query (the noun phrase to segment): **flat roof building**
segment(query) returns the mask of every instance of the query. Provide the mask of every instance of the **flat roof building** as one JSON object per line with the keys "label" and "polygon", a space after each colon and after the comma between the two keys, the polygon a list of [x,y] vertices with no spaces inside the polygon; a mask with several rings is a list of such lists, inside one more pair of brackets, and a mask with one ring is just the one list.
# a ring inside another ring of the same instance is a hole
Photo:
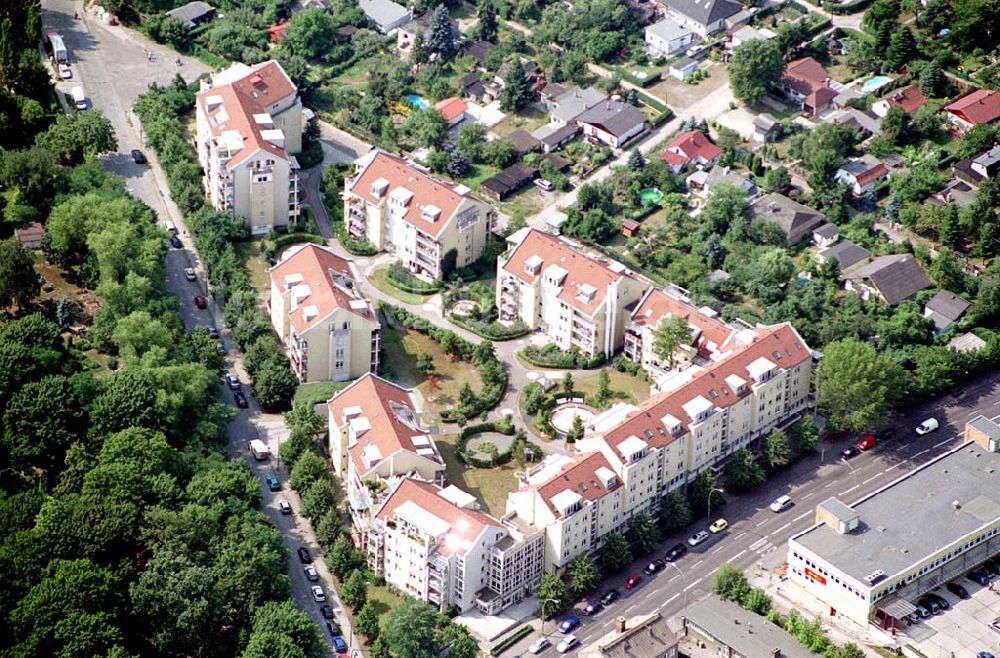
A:
{"label": "flat roof building", "polygon": [[980,416],[966,426],[967,443],[944,454],[849,506],[833,497],[816,506],[814,526],[788,540],[788,571],[791,582],[801,591],[822,601],[835,612],[865,626],[870,622],[884,628],[893,628],[897,619],[915,610],[911,601],[1000,553],[1000,455],[995,437],[1000,437],[1000,426]]}
{"label": "flat roof building", "polygon": [[705,641],[716,656],[724,657],[763,658],[818,658],[817,654],[811,652],[801,645],[797,639],[777,625],[735,603],[721,599],[713,595],[687,608],[681,615],[682,631],[685,638]]}

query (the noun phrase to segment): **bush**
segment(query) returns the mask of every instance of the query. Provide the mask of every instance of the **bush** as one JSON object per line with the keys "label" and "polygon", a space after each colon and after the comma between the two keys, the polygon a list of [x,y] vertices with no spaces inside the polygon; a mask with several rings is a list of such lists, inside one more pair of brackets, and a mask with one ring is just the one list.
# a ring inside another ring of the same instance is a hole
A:
{"label": "bush", "polygon": [[485,339],[495,341],[504,341],[516,339],[527,335],[530,331],[526,324],[519,320],[509,325],[506,325],[496,321],[488,323],[473,319],[464,317],[452,313],[447,316],[451,322]]}
{"label": "bush", "polygon": [[299,232],[280,236],[274,239],[273,241],[265,251],[265,256],[272,258],[276,257],[285,248],[291,245],[306,243],[310,243],[325,246],[327,241],[320,235]]}
{"label": "bush", "polygon": [[501,654],[508,648],[520,640],[529,635],[534,631],[533,627],[529,625],[525,625],[517,631],[500,642],[491,648],[490,652],[491,656],[497,657]]}
{"label": "bush", "polygon": [[464,463],[481,468],[488,468],[507,463],[511,460],[512,456],[511,448],[503,452],[498,452],[496,458],[492,461],[478,458],[473,454],[467,452],[468,441],[474,436],[485,432],[494,432],[507,435],[514,435],[514,429],[509,420],[504,419],[465,427],[460,434],[456,446],[456,451],[459,457]]}
{"label": "bush", "polygon": [[597,353],[593,358],[589,358],[575,347],[568,351],[563,351],[554,343],[549,343],[541,347],[530,345],[518,352],[517,356],[531,365],[544,368],[585,369],[591,369],[599,366],[606,360],[603,352]]}
{"label": "bush", "polygon": [[386,271],[386,280],[395,287],[405,292],[422,295],[433,294],[439,291],[441,287],[440,281],[428,282],[418,277],[408,270],[400,262],[395,262],[390,265]]}

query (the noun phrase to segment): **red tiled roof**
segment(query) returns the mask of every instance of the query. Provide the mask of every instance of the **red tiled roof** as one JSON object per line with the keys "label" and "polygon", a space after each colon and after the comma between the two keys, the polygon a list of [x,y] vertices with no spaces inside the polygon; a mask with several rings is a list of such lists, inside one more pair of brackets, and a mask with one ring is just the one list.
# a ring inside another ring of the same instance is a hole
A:
{"label": "red tiled roof", "polygon": [[545,482],[537,486],[536,490],[545,502],[553,511],[557,511],[552,503],[552,498],[564,490],[569,490],[579,495],[586,500],[595,500],[618,488],[619,483],[609,489],[604,487],[595,471],[603,467],[613,472],[611,465],[602,453],[594,452],[585,454],[577,457],[571,462],[565,465],[560,471]]}
{"label": "red tiled roof", "polygon": [[911,113],[926,104],[927,100],[923,95],[917,84],[911,84],[906,87],[894,91],[883,99],[891,107],[897,106],[907,113]]}
{"label": "red tiled roof", "polygon": [[[348,185],[348,190],[368,202],[374,204],[385,202],[397,188],[404,188],[414,194],[402,219],[426,234],[437,237],[466,198],[476,199],[470,193],[460,194],[450,185],[424,174],[400,158],[379,151],[374,153],[370,161]],[[380,198],[373,195],[371,191],[372,183],[381,178],[389,181],[389,187],[384,196]],[[435,223],[422,218],[422,207],[432,205],[441,210],[440,216]]]}
{"label": "red tiled roof", "polygon": [[441,113],[446,121],[450,122],[465,112],[467,108],[466,102],[457,97],[449,97],[438,102],[434,105],[434,109]]}
{"label": "red tiled roof", "polygon": [[279,24],[273,25],[268,28],[269,37],[271,42],[279,45],[285,37],[290,26],[290,22],[280,22]]}
{"label": "red tiled roof", "polygon": [[814,59],[810,57],[805,57],[789,63],[781,80],[783,84],[806,97],[806,104],[814,108],[822,107],[831,101],[838,93],[830,87],[830,76],[822,66]]}
{"label": "red tiled roof", "polygon": [[721,156],[723,152],[721,148],[712,143],[704,133],[698,130],[692,130],[679,135],[667,144],[662,154],[663,159],[670,164],[679,165],[686,164],[693,161],[697,158],[710,162]]}
{"label": "red tiled roof", "polygon": [[[664,316],[669,314],[682,317],[699,331],[695,346],[708,357],[712,351],[721,351],[725,345],[737,331],[717,318],[706,315],[693,306],[678,299],[657,288],[650,288],[630,316],[631,321],[640,326],[656,327]],[[710,343],[715,345],[713,349],[708,348]]]}
{"label": "red tiled roof", "polygon": [[863,172],[856,176],[856,179],[859,186],[863,187],[871,182],[879,179],[888,175],[888,168],[883,163],[879,162],[878,164]]}
{"label": "red tiled roof", "polygon": [[[688,431],[690,420],[682,406],[700,395],[719,407],[730,406],[750,393],[753,382],[746,368],[758,358],[766,358],[783,368],[793,367],[811,357],[811,352],[788,322],[775,326],[757,329],[757,336],[753,341],[729,353],[727,357],[711,365],[677,389],[653,396],[640,404],[638,410],[633,412],[615,427],[603,434],[609,445],[616,447],[631,436],[636,436],[655,447],[668,445]],[[743,395],[737,395],[724,380],[733,373],[747,382]],[[681,422],[681,432],[672,436],[660,420],[669,413]]]}
{"label": "red tiled roof", "polygon": [[[300,274],[303,280],[296,285],[306,285],[309,289],[309,295],[298,302],[298,307],[289,314],[296,331],[300,334],[318,323],[339,307],[375,322],[374,313],[369,303],[364,312],[350,308],[350,303],[354,298],[333,283],[331,275],[335,273],[354,279],[349,261],[320,246],[313,244],[308,244],[296,250],[269,270],[272,282],[282,294],[287,290],[285,278],[293,274]],[[302,312],[309,306],[316,307],[317,314],[307,320]]]}
{"label": "red tiled roof", "polygon": [[993,90],[979,89],[945,106],[944,110],[955,115],[969,123],[976,125],[990,123],[1000,118],[1000,94]]}
{"label": "red tiled roof", "polygon": [[[579,252],[561,239],[531,228],[520,244],[516,247],[502,269],[527,283],[532,283],[544,274],[547,268],[552,265],[557,265],[566,271],[567,275],[558,298],[588,315],[592,315],[604,302],[609,284],[617,280],[633,277],[624,271],[616,272],[611,269],[612,262],[605,259],[598,259]],[[543,262],[536,276],[525,271],[524,266],[527,260],[536,255],[542,258]],[[595,287],[596,292],[589,302],[585,302],[577,297],[579,287],[585,284]]]}
{"label": "red tiled roof", "polygon": [[[361,407],[361,416],[367,419],[371,427],[360,436],[356,444],[347,450],[359,476],[363,478],[370,470],[361,456],[367,446],[374,446],[384,460],[402,449],[416,453],[417,449],[412,437],[425,435],[426,431],[415,429],[399,419],[393,409],[393,405],[402,406],[414,411],[409,391],[395,384],[368,372],[328,400],[328,408],[338,424],[343,422],[344,410],[350,407]],[[426,459],[444,464],[437,452]]]}
{"label": "red tiled roof", "polygon": [[22,227],[16,228],[14,232],[18,240],[23,243],[39,241],[43,239],[45,230],[42,224],[38,222],[32,222]]}

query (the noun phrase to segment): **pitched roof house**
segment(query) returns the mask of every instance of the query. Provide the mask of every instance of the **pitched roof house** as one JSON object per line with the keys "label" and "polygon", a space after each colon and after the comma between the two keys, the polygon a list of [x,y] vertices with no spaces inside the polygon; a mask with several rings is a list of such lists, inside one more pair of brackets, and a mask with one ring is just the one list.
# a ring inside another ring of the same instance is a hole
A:
{"label": "pitched roof house", "polygon": [[892,306],[912,297],[919,291],[932,286],[930,281],[912,254],[895,254],[876,257],[866,264],[842,275],[846,288],[857,292],[866,300],[874,296]]}
{"label": "pitched roof house", "polygon": [[830,85],[831,78],[821,64],[811,57],[805,57],[788,63],[781,79],[781,85],[787,96],[799,103],[803,110],[814,116],[829,106],[838,93]]}
{"label": "pitched roof house", "polygon": [[639,109],[625,102],[616,100],[608,100],[581,113],[576,120],[586,136],[594,138],[614,148],[620,148],[630,140],[644,131],[646,127],[645,117]]}
{"label": "pitched roof house", "polygon": [[690,130],[679,135],[669,142],[661,153],[663,160],[668,163],[675,172],[680,171],[685,165],[705,165],[713,163],[723,154],[722,149],[717,146],[700,130]]}
{"label": "pitched roof house", "polygon": [[467,107],[466,102],[455,96],[439,100],[433,107],[440,112],[450,127],[456,125],[465,119],[465,114]]}
{"label": "pitched roof house", "polygon": [[669,17],[646,27],[644,33],[644,38],[648,50],[652,55],[664,57],[669,56],[686,48],[692,43],[694,33],[689,29],[681,25]]}
{"label": "pitched roof house", "polygon": [[848,186],[854,195],[859,196],[873,189],[878,183],[887,179],[889,174],[888,167],[875,157],[866,154],[862,157],[852,158],[838,169],[835,175],[835,179]]}
{"label": "pitched roof house", "polygon": [[933,321],[935,326],[935,333],[942,333],[948,330],[954,323],[958,321],[971,305],[969,302],[948,290],[941,290],[925,303],[923,315]]}
{"label": "pitched roof house", "polygon": [[868,250],[848,240],[842,240],[820,251],[817,255],[817,259],[821,264],[833,259],[837,261],[841,274],[848,273],[853,269],[867,262],[871,254]]}
{"label": "pitched roof house", "polygon": [[994,90],[978,89],[943,107],[950,124],[951,124],[960,132],[967,132],[977,125],[991,123],[1000,118],[1000,93]]}
{"label": "pitched roof house", "polygon": [[751,219],[755,222],[768,222],[776,224],[784,235],[787,245],[794,246],[810,235],[813,230],[824,222],[825,218],[823,214],[784,195],[776,193],[771,193],[758,198],[752,202],[750,208]]}
{"label": "pitched roof house", "polygon": [[388,35],[412,19],[410,11],[401,5],[391,0],[358,0],[357,5],[366,16],[375,26],[380,33]]}
{"label": "pitched roof house", "polygon": [[721,31],[726,27],[726,20],[739,13],[742,9],[742,5],[731,0],[659,0],[669,14],[683,25],[689,28],[702,37]]}
{"label": "pitched roof house", "polygon": [[918,84],[912,84],[900,89],[895,90],[888,95],[873,104],[871,108],[874,113],[880,117],[884,117],[892,107],[899,107],[906,113],[911,114],[927,103],[927,99],[923,96]]}

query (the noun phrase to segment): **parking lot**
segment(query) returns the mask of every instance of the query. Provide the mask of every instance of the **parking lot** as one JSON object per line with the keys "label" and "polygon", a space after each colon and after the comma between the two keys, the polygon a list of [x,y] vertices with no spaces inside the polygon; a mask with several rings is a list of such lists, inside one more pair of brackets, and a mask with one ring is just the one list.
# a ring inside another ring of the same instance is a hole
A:
{"label": "parking lot", "polygon": [[972,597],[963,601],[943,587],[935,589],[934,593],[946,599],[951,605],[950,609],[940,612],[904,629],[903,633],[911,639],[909,643],[927,657],[935,658],[939,656],[973,657],[984,650],[1000,656],[1000,631],[989,625],[1000,617],[1000,577],[994,576],[992,582],[993,590],[975,583],[964,576],[954,581],[961,584]]}

